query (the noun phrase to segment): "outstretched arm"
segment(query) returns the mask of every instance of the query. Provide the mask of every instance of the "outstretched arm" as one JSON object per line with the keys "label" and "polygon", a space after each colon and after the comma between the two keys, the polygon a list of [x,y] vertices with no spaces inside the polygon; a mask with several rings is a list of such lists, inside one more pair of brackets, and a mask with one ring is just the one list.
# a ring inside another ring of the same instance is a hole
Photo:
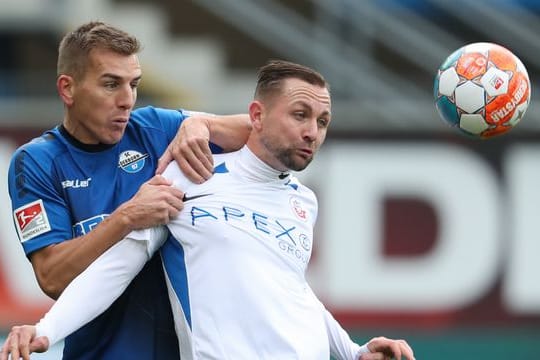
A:
{"label": "outstretched arm", "polygon": [[[81,273],[94,261],[109,248],[118,242],[135,229],[147,228],[168,223],[170,219],[178,215],[183,206],[182,197],[184,193],[172,186],[170,181],[161,176],[155,176],[141,186],[137,193],[129,200],[122,204],[91,231],[84,235],[42,248],[30,254],[30,259],[40,287],[47,295],[56,300],[72,280]],[[69,219],[69,212],[67,208],[62,208],[62,216]]]}
{"label": "outstretched arm", "polygon": [[[367,343],[361,346],[352,341],[348,334],[335,319],[329,311],[320,303],[324,318],[326,327],[331,355],[340,360],[389,360],[393,359],[400,360],[414,360],[413,351],[406,341],[389,339],[384,337],[377,337],[372,339]],[[312,295],[316,297],[312,290]]]}
{"label": "outstretched arm", "polygon": [[352,341],[347,333],[327,310],[323,307],[325,322],[327,331],[331,354],[334,357],[341,360],[358,360],[362,354],[366,354],[370,352],[366,345],[360,346]]}
{"label": "outstretched arm", "polygon": [[110,248],[70,283],[49,311],[36,326],[14,327],[3,345],[0,360],[7,360],[10,353],[15,360],[20,356],[25,360],[31,351],[45,352],[49,346],[54,344],[92,320],[108,308],[122,293],[146,262],[165,240],[167,231],[164,227],[158,227],[131,233],[128,237]]}
{"label": "outstretched arm", "polygon": [[377,337],[372,339],[366,344],[360,346],[353,342],[347,333],[325,308],[325,321],[328,333],[331,353],[335,358],[343,360],[388,360],[393,359],[400,360],[405,359],[410,360],[414,360],[413,352],[411,348],[405,340],[395,340],[382,337]]}
{"label": "outstretched arm", "polygon": [[[37,325],[37,336],[47,336],[51,345],[62,339],[96,317],[104,311],[119,297],[142,268],[150,256],[145,242],[127,238],[112,247],[96,260],[68,286],[53,306]],[[152,228],[142,232],[147,233],[159,228]]]}

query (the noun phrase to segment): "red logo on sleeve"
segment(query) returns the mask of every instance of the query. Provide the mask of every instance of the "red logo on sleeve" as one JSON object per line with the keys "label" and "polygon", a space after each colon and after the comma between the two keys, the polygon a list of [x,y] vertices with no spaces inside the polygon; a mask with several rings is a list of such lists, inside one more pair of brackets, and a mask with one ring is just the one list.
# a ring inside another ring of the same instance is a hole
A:
{"label": "red logo on sleeve", "polygon": [[43,205],[43,201],[41,199],[25,205],[19,208],[14,211],[14,217],[16,222],[16,226],[21,242],[26,241],[51,230],[47,215]]}

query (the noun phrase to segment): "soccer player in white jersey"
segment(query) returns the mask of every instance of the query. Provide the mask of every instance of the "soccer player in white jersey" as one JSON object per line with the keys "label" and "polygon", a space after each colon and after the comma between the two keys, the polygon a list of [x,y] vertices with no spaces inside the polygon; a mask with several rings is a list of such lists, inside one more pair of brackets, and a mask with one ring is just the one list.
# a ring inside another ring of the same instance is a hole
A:
{"label": "soccer player in white jersey", "polygon": [[[331,356],[342,360],[414,359],[413,351],[405,341],[378,337],[361,346],[355,344],[314,294],[305,279],[305,272],[311,255],[314,226],[317,214],[317,201],[313,192],[298,182],[290,171],[301,171],[308,165],[324,140],[331,120],[331,101],[327,83],[321,75],[305,66],[283,61],[271,61],[260,70],[254,101],[248,106],[253,129],[245,147],[237,152],[214,156],[215,171],[213,177],[203,185],[189,182],[173,162],[163,174],[185,193],[185,208],[167,225],[175,240],[164,242],[166,230],[162,227],[133,232],[103,255],[69,285],[48,314],[35,326],[17,327],[12,331],[20,341],[15,346],[26,351],[42,351],[99,314],[127,285],[147,260],[160,246],[182,359],[286,359],[327,360]],[[5,360],[11,349],[4,347],[1,360]]]}

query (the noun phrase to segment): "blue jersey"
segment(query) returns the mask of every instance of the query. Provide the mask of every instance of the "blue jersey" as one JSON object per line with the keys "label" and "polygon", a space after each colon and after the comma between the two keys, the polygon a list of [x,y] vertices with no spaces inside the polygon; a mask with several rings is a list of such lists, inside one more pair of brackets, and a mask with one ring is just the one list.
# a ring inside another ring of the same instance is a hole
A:
{"label": "blue jersey", "polygon": [[[131,198],[143,183],[154,175],[158,159],[176,134],[181,123],[187,115],[183,111],[145,107],[132,112],[125,134],[120,142],[111,146],[90,146],[79,143],[61,127],[55,128],[19,148],[13,156],[9,171],[9,186],[15,225],[26,255],[45,247],[85,234],[90,231],[121,204]],[[179,359],[178,347],[160,259],[156,255],[143,269],[125,292],[105,313],[65,339],[64,359]]]}

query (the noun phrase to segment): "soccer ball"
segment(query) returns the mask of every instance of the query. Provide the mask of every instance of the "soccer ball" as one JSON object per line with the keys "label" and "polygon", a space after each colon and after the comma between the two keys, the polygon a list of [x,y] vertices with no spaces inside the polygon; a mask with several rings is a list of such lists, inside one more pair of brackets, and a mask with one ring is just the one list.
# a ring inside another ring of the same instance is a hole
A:
{"label": "soccer ball", "polygon": [[443,63],[438,70],[434,83],[434,95],[436,107],[443,120],[450,125],[473,137],[485,139],[506,133],[519,123],[523,117],[528,106],[531,94],[530,82],[526,69],[521,61],[509,50],[499,45],[491,43],[473,43],[460,48],[452,53]]}

